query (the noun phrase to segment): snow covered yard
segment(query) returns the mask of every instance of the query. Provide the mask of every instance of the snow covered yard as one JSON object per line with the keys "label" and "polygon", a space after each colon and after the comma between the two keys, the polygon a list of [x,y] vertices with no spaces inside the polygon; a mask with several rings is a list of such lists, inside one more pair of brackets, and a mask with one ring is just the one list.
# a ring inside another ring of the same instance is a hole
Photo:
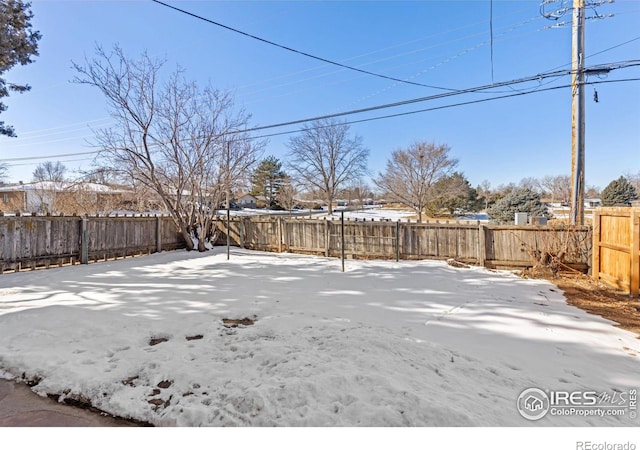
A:
{"label": "snow covered yard", "polygon": [[[234,249],[228,262],[223,248],[202,254],[180,251],[124,260],[0,276],[0,376],[24,378],[35,383],[33,391],[84,400],[107,412],[160,425],[208,426],[638,426],[638,419],[619,417],[548,416],[533,422],[520,416],[515,403],[523,389],[535,387],[545,390],[621,392],[638,387],[640,340],[607,321],[567,305],[561,293],[550,282],[521,279],[507,272],[492,272],[481,268],[457,269],[436,261],[346,261],[347,272],[340,273],[340,260],[298,255],[261,253]],[[239,327],[222,319],[246,319]]]}

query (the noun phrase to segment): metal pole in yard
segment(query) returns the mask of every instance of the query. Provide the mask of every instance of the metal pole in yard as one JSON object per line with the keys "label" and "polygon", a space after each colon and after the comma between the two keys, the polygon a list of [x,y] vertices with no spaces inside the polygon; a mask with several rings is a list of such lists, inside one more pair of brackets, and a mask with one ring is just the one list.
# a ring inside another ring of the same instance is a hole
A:
{"label": "metal pole in yard", "polygon": [[227,142],[227,146],[226,177],[226,207],[227,211],[226,218],[226,229],[227,235],[226,239],[227,253],[227,260],[231,259],[230,258],[230,144],[231,143]]}
{"label": "metal pole in yard", "polygon": [[341,252],[342,272],[346,271],[345,270],[345,241],[344,234],[345,236],[344,217],[344,210],[342,210],[341,213]]}

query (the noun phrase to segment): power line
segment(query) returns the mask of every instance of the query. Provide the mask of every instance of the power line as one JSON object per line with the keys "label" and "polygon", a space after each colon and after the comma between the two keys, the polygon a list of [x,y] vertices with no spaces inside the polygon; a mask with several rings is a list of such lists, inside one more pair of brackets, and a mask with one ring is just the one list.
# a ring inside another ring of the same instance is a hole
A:
{"label": "power line", "polygon": [[[562,70],[508,81],[486,85],[474,87],[466,89],[443,93],[391,103],[373,106],[359,109],[290,121],[229,132],[225,134],[232,135],[288,126],[325,119],[339,117],[407,105],[415,103],[419,103],[462,94],[476,92],[492,88],[505,86],[552,77],[557,77],[570,74],[571,70]],[[53,155],[48,157],[60,157],[90,154],[98,154],[100,150],[88,152],[70,153],[58,155]],[[47,156],[43,157],[24,157],[4,159],[0,161],[18,161],[47,158]],[[640,60],[636,62],[640,65]]]}
{"label": "power line", "polygon": [[51,156],[58,157],[63,157],[74,156],[94,154],[99,153],[99,149],[95,151],[79,152],[59,154],[47,156],[36,156],[24,157],[8,158],[4,158],[0,159],[1,162],[21,161],[34,160],[45,159]]}
{"label": "power line", "polygon": [[414,82],[380,74],[361,69],[307,53],[260,37],[220,23],[204,17],[165,3],[159,0],[151,0],[154,2],[174,10],[211,24],[228,30],[279,48],[288,51],[335,66],[380,78],[416,86],[448,91],[457,91],[454,89]]}
{"label": "power line", "polygon": [[[48,136],[50,134],[41,134],[48,131],[49,131],[75,127],[79,125],[87,125],[91,123],[111,120],[111,117],[102,117],[104,118],[95,119],[83,122],[78,122],[61,126],[23,132],[20,135],[19,139],[20,143],[15,146],[11,143],[6,144],[12,148],[29,146],[34,144],[23,144],[22,141],[29,139],[44,137]],[[628,40],[591,54],[587,55],[585,59],[607,52],[634,42],[640,40],[640,36]],[[548,69],[546,72],[557,70],[572,64],[570,63],[565,64]],[[59,139],[54,141],[45,141],[37,144],[47,144],[60,141]],[[478,46],[465,49],[462,53],[467,52]],[[76,131],[85,131],[84,127]],[[78,138],[78,137],[63,139],[68,140]],[[60,134],[65,132],[50,133],[53,134]],[[493,93],[497,93],[499,91],[493,91]],[[38,136],[28,136],[33,134]],[[478,45],[483,45],[487,43],[483,43]],[[79,136],[83,138],[88,136]],[[288,86],[286,84],[280,86]],[[520,23],[516,25],[517,27]],[[458,55],[453,56],[457,57]]]}
{"label": "power line", "polygon": [[[556,86],[540,89],[534,89],[527,91],[518,91],[509,94],[493,97],[473,100],[423,109],[393,114],[343,122],[348,125],[386,119],[393,118],[450,108],[469,105],[507,98],[560,89],[571,88],[571,83],[566,85]],[[640,81],[640,78],[626,78],[628,79],[588,81],[584,85],[591,85],[609,83]],[[245,139],[258,139],[298,133],[301,130],[292,130],[290,131],[250,137]],[[331,125],[319,126],[310,127],[307,129],[318,129],[331,127]]]}
{"label": "power line", "polygon": [[[498,96],[455,103],[393,114],[349,121],[343,123],[349,125],[399,117],[469,105],[481,103],[508,98],[543,92],[567,88],[571,88],[571,84],[560,85],[541,89],[536,88],[528,91],[520,91]],[[13,158],[3,161],[42,160],[50,160],[54,158],[80,155],[97,154],[103,150],[96,150],[96,151],[51,155],[35,157]],[[260,139],[298,133],[302,130],[297,129],[276,133],[254,136],[241,137],[240,140],[249,140]],[[640,78],[625,78],[627,79],[586,81],[584,85],[590,85],[625,82],[640,81]],[[315,125],[307,129],[318,129],[330,127],[332,125]],[[90,160],[89,158],[74,160],[68,160],[68,162]],[[7,164],[8,167],[32,164]],[[150,145],[155,146],[163,144],[159,142]],[[229,135],[235,133],[231,132],[219,136]],[[316,119],[307,119],[307,121],[312,121]],[[250,130],[244,130],[245,133]]]}
{"label": "power line", "polygon": [[[59,160],[55,158],[54,159],[55,160],[62,163],[74,162],[87,161],[91,161],[95,158],[83,158],[64,160]],[[10,164],[6,164],[6,167],[32,166],[39,164],[38,162],[33,162],[29,163],[22,163]],[[43,158],[39,161],[44,161],[53,159],[51,157],[46,157],[48,158]]]}
{"label": "power line", "polygon": [[[439,99],[452,96],[476,92],[492,88],[512,85],[532,81],[540,80],[551,77],[557,77],[572,74],[572,69],[539,74],[533,76],[497,83],[459,90],[452,92],[443,93],[391,103],[379,105],[348,111],[329,114],[308,118],[295,120],[269,125],[255,127],[230,133],[234,134],[257,131],[274,128],[299,124],[318,120],[322,120],[378,110]],[[602,69],[614,70],[618,68],[636,66],[640,66],[640,60],[629,61],[592,66],[589,69],[595,70]]]}
{"label": "power line", "polygon": [[[343,62],[357,59],[383,52],[389,50],[429,39],[436,36],[446,34],[472,27],[476,25],[482,24],[486,21],[481,21],[419,38],[378,49],[344,59]],[[375,64],[404,56],[447,45],[452,43],[462,41],[474,37],[485,34],[485,32],[481,32],[459,37],[443,42],[438,43],[386,57],[361,64],[363,66]],[[318,70],[319,67],[304,69],[294,73],[281,75],[255,83],[238,87],[241,88],[250,87],[292,76]],[[535,20],[541,19],[539,15],[509,26],[509,29],[501,34],[504,34]],[[337,71],[326,74],[319,75],[299,81],[291,82],[279,85],[277,87],[298,83],[307,80],[322,77],[336,73],[340,73]],[[526,11],[528,8],[518,11],[519,12]],[[394,67],[402,67],[397,65]]]}
{"label": "power line", "polygon": [[[406,81],[421,76],[427,72],[452,61],[457,58],[476,50],[490,43],[490,40],[485,41],[462,50],[453,55],[445,57],[438,62],[405,78]],[[418,53],[444,45],[453,42],[463,41],[467,39],[485,34],[485,32],[481,32],[440,43],[379,59],[362,64],[362,66],[376,64],[393,59]],[[301,79],[262,88],[242,95],[250,95],[271,89],[285,87],[340,73],[340,70],[329,72]],[[536,16],[518,23],[507,26],[505,31],[503,31],[494,37],[502,36],[535,20],[539,20],[540,16]],[[418,60],[412,58],[411,62],[399,64],[389,67],[391,69],[417,64],[434,59],[438,59],[440,57],[430,56],[429,58]],[[265,82],[288,77],[290,75],[284,75],[269,80],[265,80]],[[307,69],[298,73],[302,73],[312,71],[317,69]],[[346,81],[340,81],[329,85],[344,83]],[[386,87],[382,91],[389,89],[391,87]],[[390,86],[395,86],[399,83],[395,83]],[[357,56],[348,59],[359,58]],[[454,88],[446,88],[454,91]],[[287,95],[293,95],[290,91]],[[365,99],[373,95],[369,95],[364,98]],[[358,103],[362,99],[352,103]],[[378,52],[372,52],[368,54],[373,54]],[[323,83],[323,87],[328,86]]]}

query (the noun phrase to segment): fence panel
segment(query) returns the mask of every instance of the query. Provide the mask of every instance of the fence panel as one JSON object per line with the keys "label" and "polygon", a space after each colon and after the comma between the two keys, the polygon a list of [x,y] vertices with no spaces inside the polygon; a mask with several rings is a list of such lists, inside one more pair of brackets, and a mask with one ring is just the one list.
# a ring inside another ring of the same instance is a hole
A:
{"label": "fence panel", "polygon": [[471,263],[477,263],[478,259],[479,232],[477,226],[451,223],[432,223],[412,224],[400,223],[400,256],[405,259],[447,259],[452,258]]}
{"label": "fence panel", "polygon": [[184,242],[170,217],[79,217],[19,216],[15,217],[1,216],[0,221],[0,272],[45,267],[53,265],[74,264],[81,261],[85,262],[152,253],[157,251],[184,248]]}
{"label": "fence panel", "polygon": [[297,220],[286,220],[283,222],[284,230],[284,246],[286,250],[296,253],[325,254],[326,250],[326,226],[324,221]]}
{"label": "fence panel", "polygon": [[640,208],[626,208],[599,208],[595,210],[594,217],[593,246],[593,277],[621,289],[630,294],[636,296],[640,295]]}
{"label": "fence panel", "polygon": [[568,266],[585,271],[589,267],[592,241],[590,227],[548,226],[488,226],[486,244],[486,266],[491,267],[530,267],[533,261],[547,253],[560,257],[565,261]]}
{"label": "fence panel", "polygon": [[157,241],[156,228],[158,219],[154,217],[100,217],[86,219],[86,228],[88,240],[88,258],[92,261],[145,254],[149,254],[157,250]]}
{"label": "fence panel", "polygon": [[78,262],[80,253],[80,219],[76,217],[42,217],[28,216],[6,217],[2,216],[0,220],[0,272],[45,266],[58,265]]}
{"label": "fence panel", "polygon": [[[395,233],[396,227],[395,223],[389,222],[366,222],[344,221],[344,247],[346,257],[356,259],[390,259],[395,257],[395,252],[396,240]],[[331,221],[329,224],[329,256],[341,256],[342,250],[342,225],[341,221]]]}

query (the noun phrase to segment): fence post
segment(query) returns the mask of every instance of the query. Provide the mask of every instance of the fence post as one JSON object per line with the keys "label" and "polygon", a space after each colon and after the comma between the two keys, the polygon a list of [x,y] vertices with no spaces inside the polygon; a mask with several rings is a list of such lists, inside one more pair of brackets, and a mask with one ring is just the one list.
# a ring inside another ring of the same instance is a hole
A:
{"label": "fence post", "polygon": [[486,265],[486,225],[480,224],[478,228],[478,265],[485,267]]}
{"label": "fence post", "polygon": [[330,248],[329,250],[330,242],[330,227],[329,220],[325,220],[325,256],[329,258]]}
{"label": "fence post", "polygon": [[630,247],[631,254],[630,259],[631,266],[630,269],[631,272],[630,277],[630,295],[635,296],[640,295],[640,209],[632,208],[630,212],[631,240]]}
{"label": "fence post", "polygon": [[83,217],[81,220],[81,239],[80,262],[82,264],[88,264],[89,260],[88,255],[88,241],[87,222],[87,218]]}
{"label": "fence post", "polygon": [[342,268],[342,272],[344,272],[345,268],[345,233],[344,214],[344,210],[342,210],[341,213],[341,256]]}
{"label": "fence post", "polygon": [[592,226],[593,224],[592,237],[593,241],[592,248],[592,276],[595,280],[599,280],[601,264],[600,263],[601,244],[600,240],[601,234],[600,226],[601,222],[601,213],[596,209],[594,212]]}
{"label": "fence post", "polygon": [[156,236],[156,252],[160,253],[161,251],[162,253],[162,221],[160,216],[156,215],[156,228],[155,232]]}
{"label": "fence post", "polygon": [[241,248],[245,249],[245,221],[246,217],[241,217],[239,227],[240,225],[240,235],[239,240],[240,238],[240,244]]}
{"label": "fence post", "polygon": [[278,216],[277,220],[277,224],[278,244],[278,252],[282,254],[283,248],[283,244],[282,246],[283,241],[282,224],[282,218]]}
{"label": "fence post", "polygon": [[395,252],[396,262],[400,261],[399,260],[399,255],[400,251],[399,246],[399,240],[400,224],[399,219],[396,223],[395,243]]}

